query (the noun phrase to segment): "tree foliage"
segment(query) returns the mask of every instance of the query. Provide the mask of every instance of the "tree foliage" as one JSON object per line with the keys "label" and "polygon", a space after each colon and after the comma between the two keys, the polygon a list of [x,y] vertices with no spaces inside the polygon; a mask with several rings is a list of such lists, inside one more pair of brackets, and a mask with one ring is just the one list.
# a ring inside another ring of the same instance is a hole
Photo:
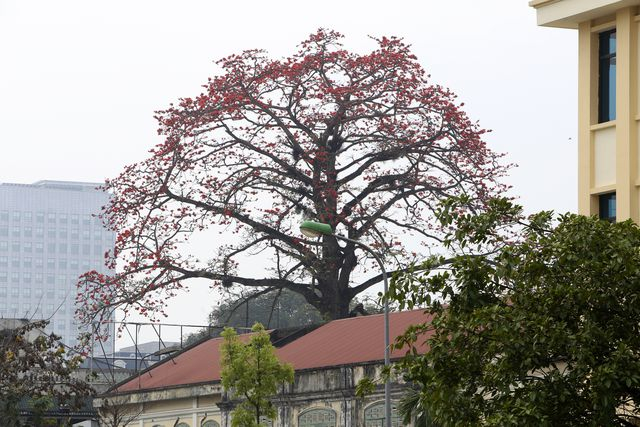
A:
{"label": "tree foliage", "polygon": [[[269,292],[263,291],[229,296],[213,308],[208,317],[209,326],[189,335],[185,339],[185,344],[189,345],[205,337],[218,336],[223,327],[246,328],[256,323],[261,323],[268,329],[280,329],[302,327],[325,322],[319,311],[308,303],[300,294],[284,289],[280,289]],[[378,314],[382,313],[383,308],[380,302],[369,297],[360,298],[356,297],[351,301],[350,314],[354,316],[359,315]]]}
{"label": "tree foliage", "polygon": [[213,309],[209,315],[209,324],[214,325],[221,325],[233,327],[247,327],[256,323],[261,323],[267,328],[284,328],[308,325],[323,322],[318,310],[306,302],[302,296],[292,291],[284,290],[266,293],[243,295],[238,295],[223,301]]}
{"label": "tree foliage", "polygon": [[543,212],[523,220],[521,209],[504,200],[496,200],[487,214],[473,215],[459,213],[457,201],[450,201],[440,212],[440,219],[451,228],[449,246],[457,248],[458,254],[448,260],[441,258],[428,259],[423,272],[416,272],[397,279],[392,286],[391,296],[406,307],[426,305],[435,316],[432,323],[411,327],[397,344],[414,344],[426,340],[430,348],[426,354],[410,353],[399,365],[407,379],[419,387],[421,402],[435,421],[444,426],[484,425],[501,426],[593,426],[636,425],[640,418],[640,269],[640,229],[633,222],[611,223],[599,219],[570,214],[560,215],[555,224],[551,213]]}
{"label": "tree foliage", "polygon": [[278,390],[278,386],[284,382],[293,382],[294,372],[291,365],[281,363],[275,353],[275,349],[271,343],[269,335],[261,324],[256,323],[252,329],[253,333],[246,344],[239,338],[233,328],[226,328],[223,332],[224,342],[221,347],[221,378],[223,387],[235,398],[239,400],[232,414],[232,427],[258,427],[264,418],[275,419],[277,413],[270,399]]}
{"label": "tree foliage", "polygon": [[43,422],[43,414],[55,404],[73,408],[81,404],[82,399],[92,396],[94,392],[88,383],[72,375],[79,366],[82,360],[80,356],[68,356],[58,336],[41,333],[49,322],[44,320],[26,322],[17,326],[0,330],[0,417],[3,426],[20,426],[25,421],[20,414],[20,405],[26,405],[31,413],[30,421]]}
{"label": "tree foliage", "polygon": [[[351,243],[344,245],[329,235],[317,242],[302,241],[298,226],[302,219],[313,219],[330,224],[334,230],[378,248],[391,270],[404,269],[414,257],[399,244],[402,235],[413,235],[423,243],[434,242],[438,234],[431,214],[438,199],[466,193],[480,209],[487,198],[503,189],[496,180],[507,170],[482,139],[485,131],[467,117],[451,91],[430,82],[407,44],[396,38],[374,39],[377,48],[364,55],[344,50],[337,32],[320,30],[301,43],[298,53],[280,60],[269,58],[263,50],[249,50],[218,61],[222,74],[210,79],[199,96],[183,99],[156,115],[164,142],[153,148],[148,159],[129,166],[116,178],[108,181],[105,187],[113,196],[103,215],[107,225],[118,233],[115,248],[106,261],[112,269],[117,263],[120,271],[113,276],[90,272],[84,276],[79,294],[82,319],[89,321],[119,306],[153,316],[161,314],[165,299],[181,289],[186,279],[205,278],[225,287],[278,288],[296,292],[328,318],[347,317],[351,299],[382,280],[380,273],[365,270],[372,262]],[[186,254],[184,243],[196,232],[213,227],[224,227],[225,239],[211,259],[204,262]],[[271,260],[262,272],[249,273],[239,263],[258,252]]]}

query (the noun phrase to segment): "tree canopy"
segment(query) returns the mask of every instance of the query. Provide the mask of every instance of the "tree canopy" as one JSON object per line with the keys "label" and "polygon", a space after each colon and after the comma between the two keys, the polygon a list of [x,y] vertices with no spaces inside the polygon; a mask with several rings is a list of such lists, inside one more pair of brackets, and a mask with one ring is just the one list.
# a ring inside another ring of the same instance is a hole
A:
{"label": "tree canopy", "polygon": [[223,387],[230,392],[232,398],[237,399],[236,406],[232,413],[232,427],[259,427],[264,419],[275,419],[277,414],[275,408],[269,399],[278,392],[278,386],[285,382],[293,383],[294,371],[291,365],[282,363],[277,358],[274,347],[271,343],[269,335],[261,324],[257,323],[252,328],[252,334],[246,343],[240,340],[233,328],[226,328],[222,334],[224,341],[221,347],[221,379]]}
{"label": "tree canopy", "polygon": [[209,315],[209,325],[221,325],[233,327],[248,327],[258,322],[268,328],[284,328],[309,325],[323,322],[319,312],[300,295],[292,291],[285,290],[258,294],[238,295],[222,301],[219,305],[215,306]]}
{"label": "tree canopy", "polygon": [[458,249],[458,254],[448,260],[438,257],[426,260],[425,270],[400,277],[392,285],[391,296],[405,307],[425,305],[435,316],[431,324],[415,325],[399,340],[398,345],[411,344],[426,340],[430,349],[426,354],[410,354],[398,365],[408,381],[419,387],[420,404],[439,425],[446,426],[482,425],[495,426],[632,426],[640,421],[640,254],[640,228],[630,221],[614,223],[572,214],[560,215],[555,223],[551,212],[543,212],[524,220],[520,208],[504,200],[497,200],[488,212],[478,215],[461,214],[457,209],[457,202],[451,202],[440,212],[440,218],[451,227],[449,245]]}
{"label": "tree canopy", "polygon": [[[479,210],[487,199],[503,190],[498,180],[507,169],[482,140],[485,131],[467,117],[452,91],[431,83],[408,45],[396,37],[375,39],[376,49],[362,55],[343,49],[339,33],[321,29],[300,44],[298,52],[284,59],[272,59],[262,50],[249,50],[218,61],[223,73],[208,80],[199,96],[185,98],[156,115],[164,142],[153,148],[148,159],[126,167],[119,176],[106,182],[105,189],[113,195],[102,216],[107,225],[118,233],[114,251],[108,254],[107,264],[119,272],[108,276],[94,271],[84,275],[79,293],[81,318],[88,322],[119,307],[153,316],[162,314],[166,297],[176,294],[188,279],[205,278],[220,286],[287,289],[299,294],[327,318],[347,317],[351,299],[383,280],[372,261],[352,243],[343,244],[330,235],[314,242],[302,240],[298,226],[304,218],[328,223],[336,231],[376,247],[392,271],[405,269],[415,256],[400,244],[401,237],[412,235],[426,245],[439,239],[432,213],[439,198],[467,194]],[[194,233],[213,227],[224,227],[225,239],[207,261],[188,255],[185,244]],[[248,272],[240,262],[259,253],[270,259],[261,272]]]}
{"label": "tree canopy", "polygon": [[26,421],[20,413],[20,405],[26,405],[31,413],[29,420],[39,425],[45,412],[51,409],[53,405],[63,405],[72,409],[94,394],[92,387],[85,381],[73,375],[74,371],[78,368],[82,360],[80,356],[68,356],[59,336],[42,332],[48,323],[45,319],[41,321],[26,321],[22,324],[4,327],[0,332],[0,417],[3,426],[20,426]]}

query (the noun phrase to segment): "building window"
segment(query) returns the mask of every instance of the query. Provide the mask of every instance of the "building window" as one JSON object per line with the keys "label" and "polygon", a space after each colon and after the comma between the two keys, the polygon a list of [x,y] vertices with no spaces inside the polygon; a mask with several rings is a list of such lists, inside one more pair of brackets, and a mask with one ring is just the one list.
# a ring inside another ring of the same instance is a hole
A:
{"label": "building window", "polygon": [[[371,405],[365,409],[364,413],[365,423],[364,422],[365,427],[381,427],[385,425],[385,409],[384,402],[380,402]],[[396,404],[392,403],[391,418],[391,425],[394,427],[399,427],[403,425],[403,424],[397,412]]]}
{"label": "building window", "polygon": [[606,220],[612,222],[616,222],[616,192],[611,193],[603,194],[599,196],[599,219]]}
{"label": "building window", "polygon": [[259,420],[259,425],[262,426],[269,427],[273,427],[273,421],[267,417],[261,416]]}
{"label": "building window", "polygon": [[220,427],[219,423],[213,420],[208,420],[210,421],[206,421],[203,425],[202,423],[202,427]]}
{"label": "building window", "polygon": [[334,410],[328,409],[311,409],[306,411],[299,415],[298,419],[298,423],[299,427],[336,427],[336,414]]}
{"label": "building window", "polygon": [[599,69],[598,88],[599,92],[598,121],[600,123],[615,120],[616,116],[616,30],[605,31],[599,34]]}

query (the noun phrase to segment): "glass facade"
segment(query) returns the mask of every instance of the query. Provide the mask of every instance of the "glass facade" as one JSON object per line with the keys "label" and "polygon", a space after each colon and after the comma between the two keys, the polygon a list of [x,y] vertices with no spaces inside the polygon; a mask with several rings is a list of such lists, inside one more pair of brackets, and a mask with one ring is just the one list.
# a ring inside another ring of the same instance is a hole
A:
{"label": "glass facade", "polygon": [[[108,274],[104,261],[104,252],[112,249],[115,237],[113,233],[104,229],[100,222],[89,221],[85,224],[72,225],[76,230],[69,232],[69,219],[77,221],[80,216],[90,217],[100,212],[100,208],[108,202],[108,195],[94,188],[99,184],[49,181],[41,181],[32,185],[12,184],[0,184],[0,304],[0,318],[51,319],[48,330],[61,336],[67,345],[75,345],[78,328],[74,318],[77,277],[91,268]],[[89,249],[85,254],[77,250],[81,234],[86,231],[89,236]],[[110,347],[111,343],[107,341],[106,346]]]}
{"label": "glass facade", "polygon": [[615,120],[616,116],[616,30],[612,30],[599,33],[599,89],[598,122],[600,123]]}

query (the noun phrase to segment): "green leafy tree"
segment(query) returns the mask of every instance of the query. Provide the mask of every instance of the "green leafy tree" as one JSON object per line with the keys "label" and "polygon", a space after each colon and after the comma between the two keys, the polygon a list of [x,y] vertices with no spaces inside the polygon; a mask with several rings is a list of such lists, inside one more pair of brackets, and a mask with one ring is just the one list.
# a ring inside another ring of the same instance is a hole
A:
{"label": "green leafy tree", "polygon": [[436,422],[444,426],[633,426],[640,420],[640,228],[630,221],[614,223],[572,214],[561,215],[555,220],[550,212],[542,212],[524,220],[521,208],[501,199],[491,202],[488,212],[478,215],[462,214],[458,207],[464,200],[450,200],[440,211],[439,218],[450,230],[447,246],[459,254],[449,259],[438,257],[427,260],[422,271],[396,278],[389,295],[404,307],[426,306],[433,317],[431,323],[412,326],[397,342],[397,346],[427,343],[430,350],[424,354],[410,353],[398,364],[406,379],[419,388],[419,403]]}
{"label": "green leafy tree", "polygon": [[[68,356],[59,336],[41,333],[49,322],[44,320],[25,323],[14,327],[6,327],[0,330],[0,418],[2,425],[8,427],[21,426],[28,422],[38,425],[46,425],[45,413],[56,404],[73,408],[82,404],[82,399],[93,395],[94,391],[88,383],[72,375],[82,361],[81,356]],[[19,414],[21,404],[29,408],[30,416],[26,417]]]}
{"label": "green leafy tree", "polygon": [[[301,295],[286,289],[281,289],[276,291],[261,291],[248,294],[231,295],[214,308],[208,316],[209,326],[186,336],[184,342],[188,345],[208,336],[217,336],[221,330],[220,326],[226,326],[238,328],[247,327],[257,322],[262,324],[269,328],[292,328],[319,324],[325,321],[318,310],[307,302]],[[352,315],[381,313],[383,309],[379,302],[366,296],[361,298],[355,297],[352,301],[350,309]]]}
{"label": "green leafy tree", "polygon": [[252,328],[253,333],[246,343],[238,336],[233,328],[225,328],[222,334],[224,341],[221,348],[221,376],[223,388],[231,393],[232,397],[240,400],[232,414],[232,427],[254,427],[259,425],[264,418],[275,419],[276,411],[270,399],[277,391],[279,385],[284,382],[293,382],[294,374],[292,365],[281,363],[275,353],[275,349],[271,343],[269,335],[261,324],[257,323]]}
{"label": "green leafy tree", "polygon": [[317,309],[307,303],[304,297],[292,291],[284,289],[270,292],[257,292],[246,295],[235,295],[223,301],[212,310],[209,316],[209,323],[213,325],[222,325],[234,327],[245,327],[250,326],[257,322],[269,328],[283,328],[308,325],[322,322],[322,317]]}

